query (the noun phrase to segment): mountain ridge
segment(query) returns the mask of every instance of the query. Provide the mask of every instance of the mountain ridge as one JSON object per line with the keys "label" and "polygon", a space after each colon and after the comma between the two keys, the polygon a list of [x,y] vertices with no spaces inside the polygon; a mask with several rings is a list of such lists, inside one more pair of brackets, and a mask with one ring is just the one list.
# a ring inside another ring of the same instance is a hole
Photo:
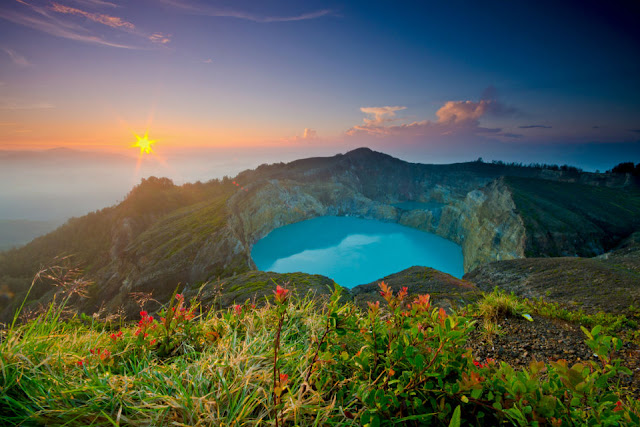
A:
{"label": "mountain ridge", "polygon": [[[82,311],[93,312],[103,308],[113,311],[122,305],[128,313],[137,309],[128,296],[132,292],[154,292],[154,298],[162,300],[170,295],[178,282],[192,285],[256,270],[250,254],[253,243],[276,227],[322,215],[349,215],[395,222],[443,236],[463,245],[466,272],[492,261],[546,255],[544,245],[531,245],[532,239],[541,241],[526,213],[515,201],[519,196],[544,197],[520,182],[535,179],[568,192],[578,184],[583,192],[597,192],[601,200],[632,200],[627,217],[598,223],[601,233],[585,235],[568,221],[565,230],[545,238],[570,255],[578,255],[586,245],[593,256],[604,253],[626,236],[619,235],[612,241],[606,241],[608,230],[620,222],[627,231],[639,226],[635,218],[640,216],[640,198],[634,183],[623,177],[617,176],[473,162],[448,165],[427,165],[406,162],[383,153],[363,148],[343,154],[269,165],[241,172],[235,178],[178,186],[165,178],[151,178],[136,186],[122,203],[70,221],[52,233],[37,239],[21,249],[0,253],[0,285],[8,289],[0,298],[3,319],[7,319],[39,267],[61,254],[74,254],[90,279],[96,282],[88,301],[79,302]],[[430,210],[401,210],[391,205],[406,200],[441,203],[444,207]],[[31,295],[42,302],[51,298],[54,292],[44,286]],[[577,236],[584,239],[577,247],[568,236]],[[562,199],[547,203],[565,209]]]}

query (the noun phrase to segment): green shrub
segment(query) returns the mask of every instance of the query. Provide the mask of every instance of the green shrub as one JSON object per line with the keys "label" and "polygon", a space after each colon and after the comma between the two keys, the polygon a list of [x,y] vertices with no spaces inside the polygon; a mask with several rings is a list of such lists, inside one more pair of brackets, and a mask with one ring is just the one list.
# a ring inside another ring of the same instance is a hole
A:
{"label": "green shrub", "polygon": [[309,297],[289,297],[283,288],[261,309],[247,303],[204,316],[176,295],[159,316],[142,313],[139,323],[115,330],[75,319],[63,320],[54,309],[29,322],[1,332],[0,339],[0,424],[5,425],[337,425],[343,426],[376,425],[638,425],[640,404],[617,387],[615,379],[630,372],[613,356],[622,343],[598,327],[585,331],[588,344],[600,360],[571,365],[562,359],[548,364],[533,360],[527,369],[517,370],[502,361],[476,361],[465,343],[474,327],[475,319],[432,307],[428,294],[409,299],[406,288],[395,293],[382,282],[381,291],[385,304],[371,303],[365,312],[350,304],[339,303],[339,287],[322,309]]}

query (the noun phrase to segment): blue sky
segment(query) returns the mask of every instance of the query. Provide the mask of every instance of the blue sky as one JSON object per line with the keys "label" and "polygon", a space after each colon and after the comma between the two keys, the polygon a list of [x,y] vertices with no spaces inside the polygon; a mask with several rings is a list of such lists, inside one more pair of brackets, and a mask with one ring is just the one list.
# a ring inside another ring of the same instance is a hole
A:
{"label": "blue sky", "polygon": [[301,153],[336,152],[364,145],[406,158],[434,162],[462,161],[475,158],[573,163],[592,169],[609,167],[620,161],[640,161],[640,39],[637,28],[640,6],[632,1],[529,2],[511,1],[460,2],[314,1],[93,0],[3,0],[0,13],[0,149],[34,149],[61,146],[124,152],[130,150],[133,134],[148,131],[160,150],[187,150],[196,147],[268,147],[294,149]]}

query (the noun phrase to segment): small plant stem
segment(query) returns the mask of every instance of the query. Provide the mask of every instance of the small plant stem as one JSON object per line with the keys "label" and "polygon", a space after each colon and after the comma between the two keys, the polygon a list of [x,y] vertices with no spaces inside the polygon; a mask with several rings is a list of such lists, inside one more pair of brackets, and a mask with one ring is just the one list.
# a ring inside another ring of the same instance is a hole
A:
{"label": "small plant stem", "polygon": [[320,348],[327,336],[330,331],[330,321],[328,317],[324,332],[317,344],[315,352],[310,365],[307,370],[306,374],[299,393],[299,400],[301,399],[306,391],[307,385],[313,370],[313,367],[317,361],[319,354]]}
{"label": "small plant stem", "polygon": [[273,375],[273,389],[272,393],[275,406],[275,423],[276,427],[280,426],[279,425],[279,411],[278,406],[280,402],[279,396],[277,396],[275,390],[277,386],[278,380],[278,370],[277,365],[279,349],[281,332],[282,327],[284,318],[284,313],[281,313],[280,315],[274,343],[274,352]]}
{"label": "small plant stem", "polygon": [[[417,376],[418,378],[424,374],[434,363],[437,357],[444,347],[445,341],[441,341],[441,342],[433,357],[428,365],[423,368]],[[421,384],[426,381],[426,378],[415,383],[415,385],[414,385],[410,383],[405,389],[406,390],[416,387],[417,387]]]}

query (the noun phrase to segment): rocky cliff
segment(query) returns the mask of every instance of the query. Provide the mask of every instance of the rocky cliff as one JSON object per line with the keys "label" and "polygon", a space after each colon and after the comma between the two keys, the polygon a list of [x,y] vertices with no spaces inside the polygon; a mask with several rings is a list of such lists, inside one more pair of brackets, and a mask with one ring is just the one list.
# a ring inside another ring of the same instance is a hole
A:
{"label": "rocky cliff", "polygon": [[[96,284],[80,308],[91,313],[103,305],[109,312],[121,306],[132,313],[137,307],[130,297],[131,292],[150,292],[160,301],[166,299],[178,283],[193,285],[207,281],[227,278],[256,269],[250,255],[253,244],[277,227],[323,215],[345,215],[394,222],[436,234],[462,245],[465,271],[496,261],[518,259],[526,256],[597,255],[610,249],[640,225],[640,194],[634,182],[626,182],[624,177],[473,162],[449,165],[427,165],[410,163],[367,149],[358,149],[343,155],[326,158],[305,159],[285,164],[266,165],[237,175],[236,180],[178,187],[161,179],[151,180],[131,194],[122,204],[76,220],[20,249],[0,254],[0,289],[6,289],[3,318],[10,316],[15,302],[23,295],[38,267],[61,253],[80,253],[81,266]],[[45,301],[53,291],[36,290],[32,295]],[[401,202],[422,202],[417,208]]]}

